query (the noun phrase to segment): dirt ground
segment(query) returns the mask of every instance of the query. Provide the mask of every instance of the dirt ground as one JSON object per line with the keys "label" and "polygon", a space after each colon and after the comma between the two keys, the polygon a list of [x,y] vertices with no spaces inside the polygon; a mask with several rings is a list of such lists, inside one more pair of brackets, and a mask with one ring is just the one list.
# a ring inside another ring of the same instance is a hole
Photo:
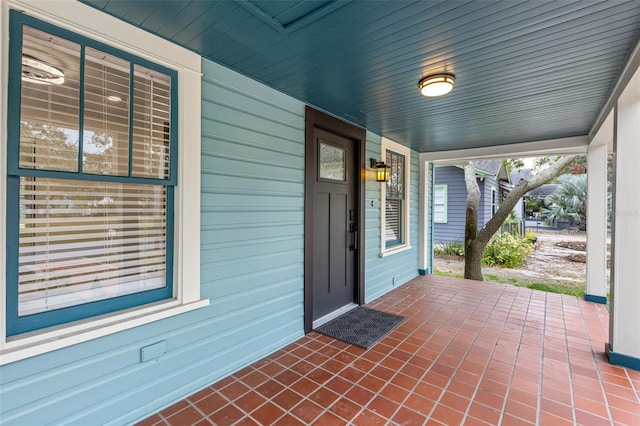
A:
{"label": "dirt ground", "polygon": [[[586,236],[582,234],[562,232],[563,233],[537,233],[538,238],[535,249],[527,258],[525,264],[519,269],[511,269],[496,267],[483,267],[483,274],[487,280],[486,275],[491,274],[506,278],[516,278],[545,283],[560,283],[584,287],[586,280],[586,263],[584,263],[585,251],[581,250],[586,244]],[[436,270],[458,275],[464,275],[464,260],[437,256],[434,261]]]}

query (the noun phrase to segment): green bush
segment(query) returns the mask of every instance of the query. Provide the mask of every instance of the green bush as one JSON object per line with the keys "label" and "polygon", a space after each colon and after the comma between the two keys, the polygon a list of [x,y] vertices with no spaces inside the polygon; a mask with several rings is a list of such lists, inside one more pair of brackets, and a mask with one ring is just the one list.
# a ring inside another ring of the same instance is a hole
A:
{"label": "green bush", "polygon": [[525,233],[524,237],[534,248],[537,241],[537,234],[534,233],[531,229],[527,229],[526,233]]}
{"label": "green bush", "polygon": [[434,248],[434,253],[442,255],[451,255],[460,257],[464,257],[464,243],[457,241],[450,242],[437,244],[436,244]]}
{"label": "green bush", "polygon": [[507,268],[516,268],[521,266],[524,262],[528,254],[532,252],[533,248],[533,244],[525,237],[523,237],[509,233],[504,233],[494,237],[486,247],[483,256],[483,264],[487,266],[501,266]]}

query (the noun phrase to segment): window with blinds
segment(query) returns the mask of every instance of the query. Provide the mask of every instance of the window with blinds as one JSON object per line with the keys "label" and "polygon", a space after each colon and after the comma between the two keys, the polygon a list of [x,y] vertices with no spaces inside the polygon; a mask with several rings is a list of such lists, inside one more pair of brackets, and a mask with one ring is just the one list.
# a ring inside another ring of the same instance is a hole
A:
{"label": "window with blinds", "polygon": [[7,265],[8,275],[7,292],[8,336],[119,310],[172,297],[173,225],[173,193],[176,182],[175,157],[175,88],[177,73],[129,54],[22,15],[17,18],[22,27],[22,37],[10,40],[10,104],[19,106],[20,116],[9,122],[8,213]]}
{"label": "window with blinds", "polygon": [[405,167],[405,159],[404,155],[391,151],[387,150],[386,155],[385,163],[390,166],[390,178],[386,185],[385,214],[385,240],[386,248],[392,247],[403,243],[403,225],[405,189],[404,187]]}

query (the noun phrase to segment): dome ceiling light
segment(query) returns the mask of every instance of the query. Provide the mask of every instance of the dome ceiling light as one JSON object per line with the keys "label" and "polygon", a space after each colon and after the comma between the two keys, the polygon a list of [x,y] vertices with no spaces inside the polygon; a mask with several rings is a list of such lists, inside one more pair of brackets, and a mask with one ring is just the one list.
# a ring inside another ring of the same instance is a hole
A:
{"label": "dome ceiling light", "polygon": [[28,55],[22,55],[22,80],[39,84],[51,84],[60,85],[64,83],[64,73],[60,69],[50,65],[43,61]]}
{"label": "dome ceiling light", "polygon": [[426,77],[419,81],[419,86],[421,94],[428,97],[435,97],[442,96],[450,92],[453,88],[455,81],[455,76],[452,74],[443,73],[441,74],[435,74]]}

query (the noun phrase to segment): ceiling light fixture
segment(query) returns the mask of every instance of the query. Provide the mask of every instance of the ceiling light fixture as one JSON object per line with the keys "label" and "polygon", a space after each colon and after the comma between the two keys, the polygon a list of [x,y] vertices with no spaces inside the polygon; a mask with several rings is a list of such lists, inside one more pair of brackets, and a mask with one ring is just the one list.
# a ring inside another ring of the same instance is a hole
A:
{"label": "ceiling light fixture", "polygon": [[60,69],[50,65],[43,61],[28,55],[22,55],[22,80],[39,84],[51,84],[60,85],[64,83],[64,73]]}
{"label": "ceiling light fixture", "polygon": [[114,95],[111,95],[107,96],[107,98],[108,100],[114,102],[118,102],[122,101],[122,98],[120,96]]}
{"label": "ceiling light fixture", "polygon": [[425,77],[419,83],[420,92],[425,96],[430,97],[435,97],[442,96],[450,92],[453,88],[455,81],[455,76],[451,74],[442,73],[444,74],[436,74]]}

